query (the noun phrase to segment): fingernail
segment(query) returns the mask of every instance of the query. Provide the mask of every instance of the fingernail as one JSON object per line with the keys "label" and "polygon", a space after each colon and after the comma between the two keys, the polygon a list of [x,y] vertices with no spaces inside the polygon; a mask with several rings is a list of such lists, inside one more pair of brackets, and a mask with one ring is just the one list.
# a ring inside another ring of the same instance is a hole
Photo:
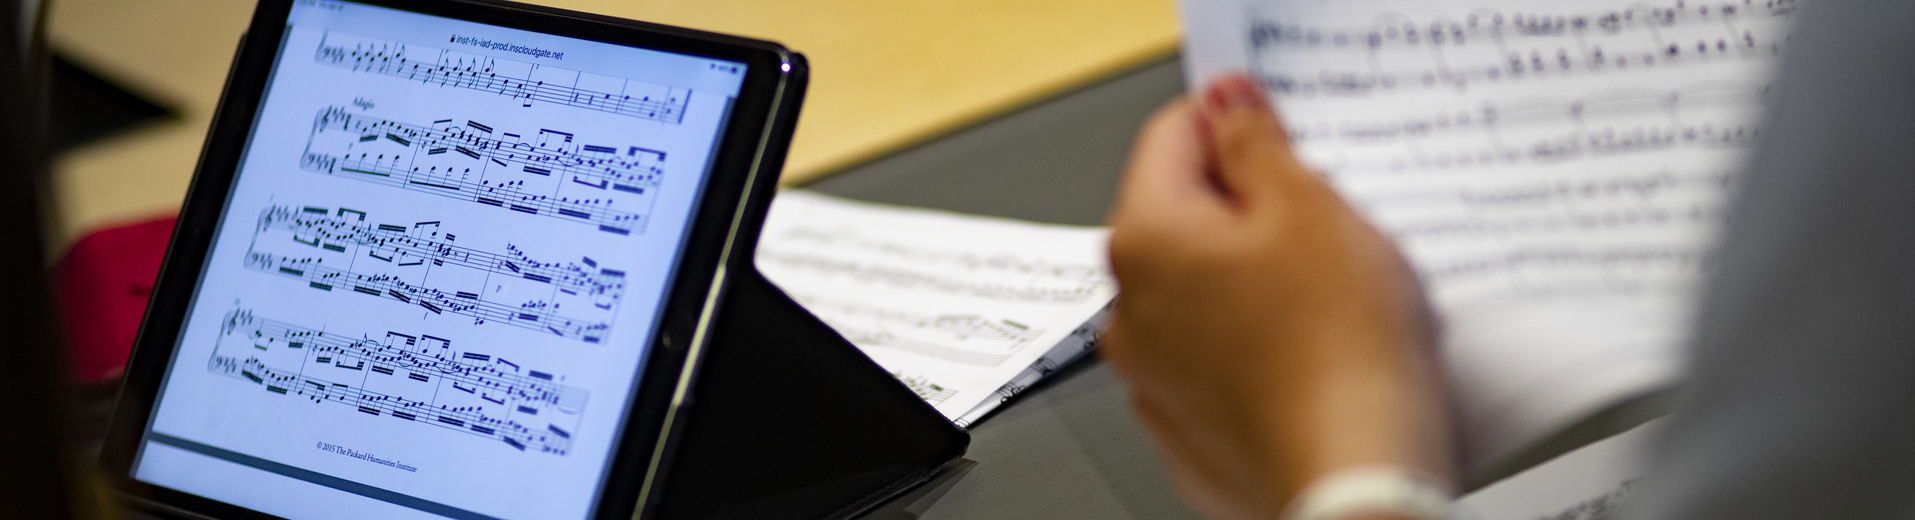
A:
{"label": "fingernail", "polygon": [[1216,108],[1223,111],[1231,111],[1258,106],[1262,103],[1262,94],[1252,81],[1242,76],[1231,76],[1219,80],[1211,89],[1212,104]]}

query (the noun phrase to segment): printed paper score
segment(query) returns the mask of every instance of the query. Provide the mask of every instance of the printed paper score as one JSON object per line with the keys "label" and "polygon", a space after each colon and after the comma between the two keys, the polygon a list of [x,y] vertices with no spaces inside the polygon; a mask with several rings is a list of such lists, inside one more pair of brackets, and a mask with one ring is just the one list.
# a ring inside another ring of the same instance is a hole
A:
{"label": "printed paper score", "polygon": [[1264,83],[1289,129],[1299,154],[1396,241],[1419,271],[1444,324],[1445,360],[1460,399],[1470,458],[1478,463],[1514,449],[1624,396],[1666,384],[1677,375],[1694,289],[1704,273],[1743,152],[1758,138],[1759,102],[1784,43],[1793,1],[1364,1],[1184,0],[1187,78],[1194,91],[1225,70],[1245,70]]}
{"label": "printed paper score", "polygon": [[800,190],[786,190],[777,195],[763,232],[755,262],[767,277],[959,425],[968,426],[1035,382],[1090,350],[1116,288],[1103,266],[1106,234],[1103,229],[1041,224],[851,201]]}

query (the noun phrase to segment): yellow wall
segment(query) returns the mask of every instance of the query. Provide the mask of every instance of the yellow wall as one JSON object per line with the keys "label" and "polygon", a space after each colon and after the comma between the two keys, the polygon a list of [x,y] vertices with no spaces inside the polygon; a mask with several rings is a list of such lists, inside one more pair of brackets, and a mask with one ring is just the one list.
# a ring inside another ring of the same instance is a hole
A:
{"label": "yellow wall", "polygon": [[[558,0],[542,2],[553,6],[776,40],[809,56],[814,77],[786,171],[787,182],[812,178],[1174,50],[1178,29],[1172,0],[1094,0],[925,2],[909,0],[752,0],[654,1]],[[54,196],[61,212],[53,246],[57,252],[80,233],[98,226],[175,211],[187,184],[238,37],[250,17],[251,2],[235,0],[63,0],[52,4],[48,33],[54,47],[100,73],[184,109],[184,121],[145,129],[90,146],[55,162]]]}

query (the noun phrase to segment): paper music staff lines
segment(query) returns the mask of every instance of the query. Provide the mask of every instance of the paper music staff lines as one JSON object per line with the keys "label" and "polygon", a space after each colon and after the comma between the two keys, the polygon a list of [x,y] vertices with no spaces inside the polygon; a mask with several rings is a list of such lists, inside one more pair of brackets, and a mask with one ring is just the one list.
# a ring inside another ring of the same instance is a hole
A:
{"label": "paper music staff lines", "polygon": [[1371,205],[1386,204],[1393,209],[1415,209],[1440,206],[1485,210],[1504,208],[1523,208],[1556,204],[1601,204],[1615,202],[1647,202],[1691,191],[1732,190],[1735,177],[1732,170],[1707,170],[1659,168],[1639,173],[1614,170],[1602,171],[1600,175],[1558,176],[1542,179],[1521,179],[1503,184],[1478,186],[1451,191],[1435,191],[1413,187],[1389,190],[1381,189],[1372,190],[1351,200]]}
{"label": "paper music staff lines", "polygon": [[1652,153],[1678,149],[1703,150],[1736,150],[1752,146],[1761,131],[1753,124],[1725,124],[1705,123],[1696,125],[1655,124],[1593,127],[1581,130],[1570,130],[1554,135],[1525,138],[1504,138],[1491,134],[1484,145],[1417,151],[1385,151],[1372,154],[1355,154],[1326,160],[1325,165],[1344,178],[1372,174],[1395,175],[1407,171],[1436,171],[1502,167],[1514,165],[1544,165],[1590,158]]}
{"label": "paper music staff lines", "polygon": [[1704,84],[1661,91],[1623,91],[1583,95],[1570,98],[1537,98],[1504,100],[1467,110],[1447,110],[1430,113],[1409,114],[1385,120],[1346,120],[1326,121],[1300,121],[1288,133],[1294,142],[1303,143],[1323,139],[1346,139],[1358,142],[1372,142],[1403,138],[1420,138],[1507,128],[1555,125],[1580,125],[1586,120],[1607,117],[1627,117],[1656,116],[1670,124],[1681,124],[1683,110],[1732,108],[1744,107],[1760,102],[1762,87],[1732,87]]}
{"label": "paper music staff lines", "polygon": [[688,89],[589,74],[573,70],[462,52],[329,32],[323,38],[313,57],[317,63],[424,83],[491,93],[513,99],[528,107],[536,102],[562,105],[673,124],[681,124],[692,92]]}
{"label": "paper music staff lines", "polygon": [[808,294],[793,294],[794,298],[808,307],[824,310],[825,321],[849,340],[863,347],[876,347],[896,349],[971,365],[990,367],[1001,363],[1045,331],[1007,318],[968,314],[948,314],[922,315],[837,301]]}
{"label": "paper music staff lines", "polygon": [[1258,79],[1274,92],[1287,95],[1323,94],[1348,96],[1369,94],[1375,91],[1412,87],[1451,87],[1462,89],[1474,84],[1518,80],[1526,76],[1557,76],[1586,75],[1629,71],[1633,62],[1638,68],[1659,67],[1676,67],[1711,59],[1766,60],[1779,50],[1735,47],[1717,51],[1682,54],[1671,52],[1664,56],[1654,52],[1644,52],[1640,56],[1606,55],[1598,51],[1593,54],[1580,56],[1561,50],[1549,55],[1536,51],[1471,66],[1453,66],[1395,73],[1383,72],[1289,73],[1260,70]]}
{"label": "paper music staff lines", "polygon": [[524,213],[595,225],[602,231],[622,235],[642,233],[663,174],[664,152],[637,146],[615,146],[576,143],[574,133],[542,128],[528,136],[499,130],[478,121],[445,119],[422,125],[399,122],[349,112],[339,106],[319,110],[300,164],[300,168]]}
{"label": "paper music staff lines", "polygon": [[[1246,21],[1252,72],[1274,93],[1291,96],[1364,96],[1401,89],[1447,88],[1462,91],[1473,85],[1506,83],[1538,78],[1625,74],[1648,69],[1696,66],[1721,62],[1764,62],[1783,51],[1785,38],[1782,30],[1794,10],[1792,2],[1695,3],[1678,1],[1663,7],[1643,6],[1636,9],[1580,15],[1541,15],[1478,10],[1460,20],[1443,18],[1423,22],[1404,15],[1382,14],[1367,28],[1329,28],[1304,26],[1266,18],[1252,9]],[[1291,66],[1303,60],[1322,66]]]}
{"label": "paper music staff lines", "polygon": [[1646,33],[1677,29],[1723,30],[1724,34],[1749,35],[1741,23],[1760,23],[1787,18],[1795,12],[1795,1],[1764,0],[1759,4],[1751,0],[1709,2],[1671,2],[1669,7],[1655,7],[1643,4],[1634,9],[1597,12],[1578,15],[1507,13],[1491,10],[1478,10],[1458,19],[1423,23],[1398,14],[1380,14],[1369,27],[1312,27],[1286,23],[1251,12],[1249,40],[1253,48],[1284,47],[1318,47],[1372,49],[1391,47],[1437,47],[1475,44],[1520,43],[1526,39],[1550,40],[1582,34],[1614,34],[1637,31]]}
{"label": "paper music staff lines", "polygon": [[[1109,284],[1096,265],[1066,264],[999,254],[984,254],[968,251],[954,251],[933,247],[913,247],[866,238],[855,233],[831,229],[798,228],[781,233],[774,246],[761,249],[756,256],[760,263],[777,263],[788,269],[801,269],[862,282],[873,282],[899,289],[913,288],[1010,301],[1035,302],[1075,302],[1090,298]],[[861,255],[857,252],[870,252],[876,255]]]}
{"label": "paper music staff lines", "polygon": [[206,368],[213,373],[253,383],[272,393],[306,399],[315,404],[330,403],[352,407],[360,412],[496,439],[516,450],[564,455],[568,452],[588,395],[584,389],[566,385],[563,377],[523,367],[504,358],[478,352],[453,350],[450,338],[387,331],[381,340],[346,335],[261,317],[246,309],[236,308],[226,314],[221,335]]}
{"label": "paper music staff lines", "polygon": [[244,264],[250,269],[305,281],[310,288],[326,291],[346,291],[417,306],[434,314],[454,314],[473,318],[475,324],[498,323],[596,344],[610,333],[610,323],[625,288],[625,271],[603,266],[587,256],[573,262],[536,260],[509,243],[503,253],[456,246],[456,234],[442,231],[440,222],[432,221],[401,225],[370,222],[365,213],[345,208],[274,206],[263,209]]}

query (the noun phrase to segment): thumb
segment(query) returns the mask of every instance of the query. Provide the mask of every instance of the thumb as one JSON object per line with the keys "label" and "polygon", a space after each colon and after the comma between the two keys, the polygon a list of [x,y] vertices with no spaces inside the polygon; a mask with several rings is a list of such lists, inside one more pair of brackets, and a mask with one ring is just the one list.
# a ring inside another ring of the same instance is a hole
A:
{"label": "thumb", "polygon": [[1219,78],[1206,89],[1200,111],[1207,130],[1209,152],[1215,160],[1219,182],[1232,199],[1242,204],[1254,205],[1280,195],[1280,187],[1296,175],[1309,175],[1294,157],[1288,136],[1259,86],[1244,74],[1231,74]]}

